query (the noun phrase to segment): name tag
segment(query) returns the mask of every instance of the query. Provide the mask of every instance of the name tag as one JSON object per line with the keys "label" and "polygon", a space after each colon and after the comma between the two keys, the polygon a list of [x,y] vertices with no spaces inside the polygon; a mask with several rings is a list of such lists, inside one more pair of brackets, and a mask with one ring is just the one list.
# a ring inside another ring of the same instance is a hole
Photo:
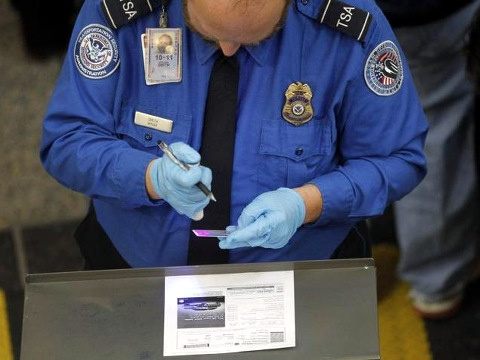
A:
{"label": "name tag", "polygon": [[136,111],[135,113],[134,124],[157,130],[168,133],[172,132],[173,125],[173,121],[168,119]]}

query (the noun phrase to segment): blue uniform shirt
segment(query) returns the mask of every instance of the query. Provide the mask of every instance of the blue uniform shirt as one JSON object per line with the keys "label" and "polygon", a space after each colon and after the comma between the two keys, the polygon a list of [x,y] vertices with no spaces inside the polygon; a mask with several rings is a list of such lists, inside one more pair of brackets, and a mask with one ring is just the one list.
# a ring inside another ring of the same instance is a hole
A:
{"label": "blue uniform shirt", "polygon": [[[295,188],[310,182],[318,186],[323,196],[323,212],[317,222],[300,227],[288,244],[281,249],[241,248],[230,251],[230,262],[249,262],[324,259],[329,257],[346,236],[354,223],[368,217],[380,215],[388,205],[411,191],[422,180],[426,170],[423,148],[427,125],[401,48],[396,63],[402,73],[400,86],[388,94],[380,92],[390,84],[385,79],[374,92],[375,81],[366,72],[369,61],[383,61],[375,50],[383,43],[398,44],[386,20],[372,0],[349,0],[351,5],[370,12],[372,20],[363,42],[316,21],[324,0],[311,0],[304,4],[299,0],[290,5],[284,27],[272,37],[253,47],[241,47],[236,55],[240,66],[238,112],[232,185],[231,225],[235,223],[243,208],[261,193],[283,187]],[[183,78],[181,82],[146,86],[142,51],[141,36],[145,29],[158,26],[159,9],[116,30],[109,29],[100,7],[100,0],[86,0],[76,22],[66,59],[45,118],[40,158],[48,172],[65,186],[93,198],[98,220],[125,260],[133,267],[186,265],[191,219],[177,213],[166,201],[150,201],[145,188],[145,174],[148,162],[162,155],[156,141],[174,142],[182,141],[199,150],[209,75],[218,52],[213,46],[185,27],[180,0],[171,1],[168,9],[169,27],[183,28]],[[79,35],[94,23],[111,45],[110,63],[104,73],[90,73],[77,66]],[[286,98],[285,91],[295,81],[310,85],[314,117],[304,125],[294,126],[281,117]],[[135,111],[173,120],[173,129],[171,134],[134,124]]]}

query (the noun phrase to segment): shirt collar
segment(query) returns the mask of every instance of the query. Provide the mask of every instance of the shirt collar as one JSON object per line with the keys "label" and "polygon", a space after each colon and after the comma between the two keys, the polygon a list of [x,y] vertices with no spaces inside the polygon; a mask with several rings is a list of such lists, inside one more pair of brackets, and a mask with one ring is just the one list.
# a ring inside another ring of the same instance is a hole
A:
{"label": "shirt collar", "polygon": [[193,37],[193,42],[195,49],[196,57],[198,61],[201,65],[205,64],[212,55],[217,51],[217,47],[215,46],[211,43],[201,38],[201,36],[194,32],[190,30],[186,31],[190,31]]}
{"label": "shirt collar", "polygon": [[271,38],[267,39],[263,41],[259,44],[255,46],[245,46],[245,49],[252,57],[258,64],[259,66],[263,66],[265,63],[271,50],[272,50],[272,46],[278,34],[274,34],[276,35]]}
{"label": "shirt collar", "polygon": [[[280,30],[270,38],[263,41],[258,45],[254,46],[245,46],[244,48],[261,67],[265,64],[268,58],[268,55],[272,53],[279,38],[283,30]],[[218,49],[209,42],[205,40],[198,34],[188,29],[192,34],[197,60],[202,65],[206,63],[210,57],[212,57]],[[314,0],[307,1],[303,0],[302,4],[309,4],[304,11],[312,11],[312,5],[318,7],[324,0],[312,1]],[[289,5],[289,12],[293,11],[293,6]],[[287,22],[289,17],[293,15],[292,14],[287,14]],[[297,0],[298,3],[301,0]]]}
{"label": "shirt collar", "polygon": [[[249,54],[260,66],[264,65],[267,59],[269,53],[278,34],[270,38],[263,41],[259,44],[255,46],[244,46],[244,48]],[[218,49],[218,48],[213,45],[209,42],[201,38],[201,36],[196,33],[192,32],[193,37],[193,41],[198,62],[202,65],[206,63],[210,57],[212,57]]]}
{"label": "shirt collar", "polygon": [[[296,7],[298,11],[311,18],[315,20],[316,20],[319,14],[320,10],[323,6],[326,0],[296,0]],[[330,2],[329,0],[328,3]]]}

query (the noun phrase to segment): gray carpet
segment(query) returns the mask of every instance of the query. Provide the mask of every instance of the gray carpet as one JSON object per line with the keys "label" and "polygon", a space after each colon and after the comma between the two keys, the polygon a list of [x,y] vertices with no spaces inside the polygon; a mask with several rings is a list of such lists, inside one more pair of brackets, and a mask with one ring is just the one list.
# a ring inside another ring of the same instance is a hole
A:
{"label": "gray carpet", "polygon": [[[60,185],[45,172],[40,163],[38,152],[41,136],[42,121],[63,57],[57,56],[42,61],[31,58],[26,51],[22,35],[19,17],[10,4],[9,0],[0,0],[0,130],[0,230],[10,228],[14,223],[24,226],[38,225],[81,218],[86,211],[87,201],[84,196],[69,190]],[[50,40],[47,36],[45,43]]]}
{"label": "gray carpet", "polygon": [[[69,190],[59,184],[44,171],[39,160],[39,147],[41,136],[42,120],[63,59],[63,55],[56,55],[42,60],[32,57],[25,44],[19,14],[13,9],[9,0],[0,0],[0,256],[0,287],[6,294],[10,321],[12,344],[15,354],[15,360],[19,358],[23,304],[23,291],[21,279],[26,273],[77,270],[83,265],[71,235],[74,227],[86,212],[88,201],[84,196]],[[25,251],[20,257],[26,262],[21,264],[18,254],[18,242]],[[14,227],[21,236],[16,245],[14,239]],[[49,42],[56,34],[52,33],[50,37],[45,37],[44,41]]]}

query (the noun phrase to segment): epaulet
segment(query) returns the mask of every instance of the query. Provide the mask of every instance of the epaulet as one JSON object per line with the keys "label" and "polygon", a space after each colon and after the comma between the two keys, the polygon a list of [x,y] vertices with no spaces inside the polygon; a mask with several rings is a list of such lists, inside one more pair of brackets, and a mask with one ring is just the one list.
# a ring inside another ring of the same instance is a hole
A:
{"label": "epaulet", "polygon": [[325,0],[324,4],[321,8],[317,16],[317,21],[343,33],[354,38],[358,41],[364,41],[372,20],[372,15],[368,12],[343,2],[336,0]]}
{"label": "epaulet", "polygon": [[138,18],[154,11],[154,9],[164,4],[167,0],[102,0],[101,5],[104,15],[110,26],[115,29],[132,22]]}

